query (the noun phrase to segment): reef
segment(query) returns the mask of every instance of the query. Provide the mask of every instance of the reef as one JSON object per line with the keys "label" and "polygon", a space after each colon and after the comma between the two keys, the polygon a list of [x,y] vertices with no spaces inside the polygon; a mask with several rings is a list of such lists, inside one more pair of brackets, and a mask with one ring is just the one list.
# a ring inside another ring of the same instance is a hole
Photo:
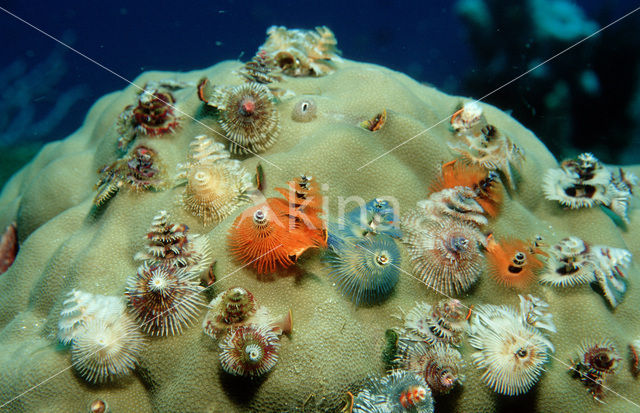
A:
{"label": "reef", "polygon": [[543,177],[568,176],[553,194],[574,197],[589,194],[591,182],[572,160],[560,164],[530,130],[498,108],[464,97],[450,96],[390,69],[340,58],[335,38],[328,28],[305,31],[273,27],[267,41],[250,62],[228,61],[187,73],[145,72],[123,91],[111,93],[94,104],[81,128],[64,140],[47,144],[33,161],[12,177],[0,195],[0,227],[4,230],[0,284],[0,407],[5,411],[215,412],[400,411],[472,412],[545,411],[629,412],[639,400],[640,281],[636,257],[640,256],[640,220],[632,176],[640,167],[601,166],[607,173],[607,201],[573,205],[550,193]]}

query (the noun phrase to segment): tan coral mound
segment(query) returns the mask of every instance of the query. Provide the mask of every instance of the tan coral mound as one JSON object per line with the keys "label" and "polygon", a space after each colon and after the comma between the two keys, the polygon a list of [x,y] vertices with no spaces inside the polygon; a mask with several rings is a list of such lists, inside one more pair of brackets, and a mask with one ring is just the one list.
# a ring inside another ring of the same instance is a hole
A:
{"label": "tan coral mound", "polygon": [[[0,405],[11,400],[4,411],[87,411],[92,402],[102,399],[113,412],[337,411],[347,402],[347,390],[356,395],[369,375],[384,376],[383,352],[385,331],[397,325],[398,306],[407,313],[417,302],[437,303],[444,298],[415,279],[404,245],[401,276],[392,295],[381,304],[357,309],[333,287],[317,251],[301,256],[294,270],[286,269],[266,280],[233,261],[226,244],[228,229],[245,207],[218,210],[215,187],[197,188],[203,181],[225,183],[227,175],[210,166],[187,173],[187,186],[169,182],[158,191],[119,191],[98,209],[93,205],[97,170],[118,160],[118,116],[139,97],[134,86],[108,95],[96,102],[82,127],[65,140],[46,145],[32,163],[13,177],[0,195],[0,229],[16,221],[20,250],[14,263],[0,278]],[[376,65],[330,59],[335,71],[327,76],[288,77],[276,86],[287,89],[275,104],[281,124],[277,141],[259,156],[232,156],[245,171],[254,172],[259,161],[266,173],[267,195],[292,177],[307,173],[327,186],[321,190],[328,201],[328,216],[333,217],[347,196],[361,197],[365,202],[378,197],[395,197],[403,214],[428,196],[430,188],[441,172],[441,165],[456,158],[447,143],[455,144],[456,135],[446,121],[466,99],[446,95],[398,73]],[[216,294],[237,285],[253,293],[256,300],[273,314],[285,314],[291,307],[295,322],[292,334],[280,337],[277,365],[259,380],[247,380],[224,373],[219,359],[220,347],[200,327],[207,311],[203,306],[193,324],[174,337],[147,337],[148,346],[139,354],[136,370],[124,379],[98,386],[90,385],[71,369],[72,355],[56,341],[57,327],[67,294],[72,290],[123,297],[127,279],[140,264],[133,255],[145,249],[150,224],[161,209],[167,211],[175,222],[187,224],[190,234],[202,234],[210,242],[217,283],[203,294],[203,302],[210,302]],[[568,366],[584,339],[594,335],[609,340],[619,349],[626,349],[640,333],[640,281],[637,262],[626,271],[627,292],[615,310],[588,283],[561,288],[533,282],[522,294],[532,294],[547,301],[558,331],[549,338],[556,349],[531,391],[519,397],[498,396],[482,380],[483,371],[470,362],[474,351],[466,337],[458,349],[465,362],[463,384],[447,396],[435,396],[435,411],[488,412],[524,405],[535,411],[629,412],[635,407],[628,401],[608,391],[603,404],[595,402],[582,383],[569,375]],[[500,211],[482,230],[500,239],[531,239],[539,233],[548,246],[574,235],[589,244],[628,249],[640,257],[640,214],[631,204],[627,229],[619,226],[599,208],[565,210],[556,202],[545,200],[540,177],[559,164],[534,135],[502,111],[480,103],[485,119],[527,155],[525,160],[505,166],[512,169]],[[214,85],[236,86],[244,83],[241,62],[227,61],[207,69],[185,73],[145,73],[134,81],[138,85],[169,78],[192,85],[175,92],[182,114],[180,128],[159,140],[140,133],[135,142],[154,151],[170,179],[180,172],[177,165],[188,159],[189,145],[196,136],[205,134],[229,149],[215,113],[205,111],[196,91],[197,80],[207,76]],[[487,304],[518,307],[518,292],[496,282],[483,271],[470,289],[458,297],[465,306]],[[606,386],[640,404],[640,382],[631,375],[627,353]],[[301,100],[314,101],[315,118],[297,123],[291,116]],[[373,132],[359,125],[386,109],[384,126]],[[210,201],[203,207],[188,200],[191,195]],[[359,170],[362,165],[403,143],[407,142]],[[246,181],[234,195],[247,189]],[[21,393],[42,382],[26,394]]]}

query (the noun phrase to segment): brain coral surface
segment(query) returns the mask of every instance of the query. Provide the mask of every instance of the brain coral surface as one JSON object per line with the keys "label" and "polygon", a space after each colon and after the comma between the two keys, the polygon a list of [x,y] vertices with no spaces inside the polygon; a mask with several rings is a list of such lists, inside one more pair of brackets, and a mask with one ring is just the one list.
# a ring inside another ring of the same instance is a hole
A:
{"label": "brain coral surface", "polygon": [[[181,113],[176,129],[160,136],[139,134],[135,141],[156,152],[163,180],[154,190],[137,191],[123,187],[99,208],[94,205],[99,170],[120,158],[118,120],[124,108],[137,102],[139,90],[132,86],[101,98],[91,109],[82,127],[68,138],[46,145],[32,162],[11,179],[0,196],[0,223],[3,229],[15,221],[21,249],[14,263],[0,278],[0,403],[12,401],[1,410],[39,412],[85,412],[94,401],[104,400],[110,412],[336,411],[349,404],[348,391],[355,395],[368,378],[384,375],[385,331],[402,325],[397,316],[409,311],[418,302],[436,303],[443,298],[413,275],[406,247],[399,243],[402,259],[400,279],[389,297],[373,305],[356,306],[334,286],[319,248],[307,251],[292,267],[264,276],[232,259],[226,240],[234,220],[249,204],[238,206],[225,219],[207,225],[180,204],[184,187],[172,181],[187,160],[190,141],[203,134],[229,147],[217,118],[198,97],[197,84],[205,76],[212,85],[238,86],[245,82],[238,74],[244,63],[229,60],[203,70],[184,73],[148,72],[135,79],[136,86],[167,79],[184,84],[172,94]],[[335,71],[319,76],[283,76],[275,105],[279,124],[274,143],[260,154],[231,154],[252,175],[259,162],[264,172],[265,197],[277,196],[273,189],[302,174],[314,176],[326,201],[325,217],[331,219],[348,197],[396,199],[402,215],[426,197],[443,164],[457,157],[447,144],[455,138],[448,120],[466,99],[447,95],[388,68],[345,60],[334,62]],[[293,332],[281,336],[278,361],[272,371],[260,378],[248,379],[223,373],[219,359],[220,347],[200,328],[208,308],[199,305],[196,319],[179,334],[158,337],[147,334],[134,372],[117,380],[91,385],[72,367],[70,349],[57,341],[58,324],[65,299],[72,289],[124,298],[127,281],[141,263],[133,257],[146,246],[145,236],[153,219],[162,210],[168,211],[174,222],[186,224],[191,234],[202,234],[209,243],[217,282],[200,294],[205,304],[230,287],[240,286],[251,292],[258,303],[275,315],[293,312]],[[532,294],[548,302],[558,333],[548,335],[555,349],[535,386],[519,397],[496,394],[481,378],[483,370],[474,366],[471,356],[475,351],[465,336],[459,348],[465,362],[463,384],[447,395],[435,396],[435,411],[478,412],[519,410],[629,412],[640,404],[640,385],[631,372],[628,345],[640,335],[640,297],[637,268],[633,264],[627,272],[628,291],[615,310],[588,284],[559,289],[533,282],[523,291],[496,282],[485,270],[471,289],[457,296],[466,307],[490,304],[518,307],[518,294]],[[593,244],[628,249],[636,257],[640,252],[638,212],[630,210],[630,225],[618,224],[598,207],[568,210],[544,198],[541,176],[559,164],[535,136],[506,113],[481,103],[485,118],[525,152],[527,158],[514,170],[514,189],[506,189],[499,214],[482,231],[498,239],[542,237],[547,246],[573,235]],[[622,360],[615,374],[607,382],[608,392],[600,404],[569,372],[570,362],[585,338],[607,339],[614,343]],[[303,99],[315,101],[315,118],[300,122],[296,110]],[[373,133],[360,124],[386,109],[384,126]]]}

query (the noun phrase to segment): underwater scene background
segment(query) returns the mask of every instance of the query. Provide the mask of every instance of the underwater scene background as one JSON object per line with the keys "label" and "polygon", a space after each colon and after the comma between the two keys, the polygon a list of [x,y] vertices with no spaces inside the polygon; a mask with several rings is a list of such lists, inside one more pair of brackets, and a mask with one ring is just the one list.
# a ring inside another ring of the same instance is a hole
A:
{"label": "underwater scene background", "polygon": [[617,412],[640,411],[640,266],[640,210],[636,194],[640,169],[640,4],[631,1],[503,0],[324,2],[241,2],[215,2],[1,3],[0,117],[0,411],[343,412]]}

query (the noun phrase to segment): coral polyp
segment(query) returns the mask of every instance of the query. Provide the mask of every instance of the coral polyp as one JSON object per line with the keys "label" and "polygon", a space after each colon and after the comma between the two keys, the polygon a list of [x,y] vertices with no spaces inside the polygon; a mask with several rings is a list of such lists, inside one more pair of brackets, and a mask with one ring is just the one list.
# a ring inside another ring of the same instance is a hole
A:
{"label": "coral polyp", "polygon": [[118,159],[110,165],[105,166],[98,171],[100,175],[100,180],[94,185],[97,192],[94,198],[94,203],[98,208],[115,195],[123,185],[137,192],[148,190],[154,191],[159,190],[164,186],[163,177],[163,169],[158,160],[156,152],[152,149],[138,144],[126,157]]}
{"label": "coral polyp", "polygon": [[211,141],[196,139],[193,143],[188,162],[180,165],[181,170],[177,177],[180,182],[186,183],[182,199],[182,203],[185,209],[202,220],[204,225],[217,223],[228,216],[235,208],[244,203],[248,202],[247,192],[252,188],[251,176],[241,166],[238,161],[229,159],[229,153]]}
{"label": "coral polyp", "polygon": [[326,238],[325,221],[321,216],[323,204],[323,198],[316,181],[312,176],[302,175],[288,182],[288,188],[280,188],[276,187],[275,190],[282,194],[285,199],[270,198],[272,207],[282,216],[288,218],[288,224],[290,229],[302,230],[317,244],[323,246],[326,244]]}
{"label": "coral polyp", "polygon": [[417,341],[414,345],[410,346],[406,352],[400,356],[399,362],[403,369],[416,373],[423,377],[433,392],[437,394],[447,394],[457,385],[461,383],[464,378],[461,372],[464,362],[459,351],[452,347],[443,343],[437,343],[430,346]]}
{"label": "coral polyp", "polygon": [[107,413],[109,408],[106,402],[100,399],[96,399],[90,404],[89,408],[89,412],[92,413]]}
{"label": "coral polyp", "polygon": [[140,145],[134,149],[129,157],[125,158],[127,169],[124,170],[123,179],[128,186],[137,191],[141,191],[149,189],[156,189],[161,187],[162,183],[158,176],[162,170],[157,160],[157,155],[154,150],[144,146]]}
{"label": "coral polyp", "polygon": [[318,191],[317,186],[311,177],[303,176],[289,182],[289,189],[274,188],[284,195],[286,199],[276,198],[269,198],[264,203],[248,209],[236,218],[229,234],[229,248],[237,261],[253,266],[261,274],[274,272],[278,268],[285,268],[293,265],[307,249],[326,246],[327,234],[324,221],[319,215],[321,211],[322,197]]}
{"label": "coral polyp", "polygon": [[253,82],[263,84],[268,84],[282,81],[281,77],[273,73],[275,68],[278,68],[272,58],[264,50],[260,50],[250,61],[249,60],[239,72],[240,75],[248,82]]}
{"label": "coral polyp", "polygon": [[174,130],[178,125],[177,119],[172,106],[175,102],[173,95],[168,92],[161,92],[157,90],[151,93],[146,92],[141,94],[138,105],[133,110],[132,114],[136,124],[145,134],[153,136],[170,132]]}
{"label": "coral polyp", "polygon": [[194,275],[172,265],[164,264],[150,264],[145,263],[138,268],[137,273],[128,278],[125,294],[128,300],[132,312],[141,324],[141,328],[146,332],[152,335],[163,336],[181,334],[183,328],[191,323],[199,315],[199,307],[204,305],[200,292],[204,289],[194,279]]}
{"label": "coral polyp", "polygon": [[267,202],[250,208],[245,211],[235,220],[229,235],[229,249],[237,261],[253,266],[260,274],[273,272],[279,267],[285,268],[293,264],[294,260],[290,257],[289,252],[292,245],[297,248],[298,240],[290,238],[286,225],[271,208]]}
{"label": "coral polyp", "polygon": [[188,85],[166,79],[166,81],[152,82],[148,83],[140,93],[136,105],[128,105],[121,114],[117,123],[117,130],[119,134],[118,147],[121,151],[126,151],[130,143],[140,134],[151,137],[156,137],[174,132],[179,126],[180,119],[175,108],[176,100],[171,91],[184,88]]}
{"label": "coral polyp", "polygon": [[488,124],[483,115],[482,107],[476,102],[471,102],[464,105],[462,109],[454,113],[451,119],[451,123],[456,135],[456,142],[448,145],[452,150],[462,156],[465,161],[473,165],[477,165],[489,170],[500,171],[503,175],[504,181],[510,188],[515,189],[515,185],[512,168],[522,162],[525,158],[523,150],[515,144],[506,136],[501,133],[496,126]]}
{"label": "coral polyp", "polygon": [[453,345],[460,345],[462,341],[462,336],[467,327],[466,313],[465,309],[460,301],[456,299],[447,299],[441,301],[434,305],[423,302],[417,304],[403,317],[404,325],[399,335],[399,346],[401,350],[409,346],[414,342],[422,341],[430,345],[441,343]]}
{"label": "coral polyp", "polygon": [[386,109],[383,110],[370,119],[361,122],[360,125],[363,128],[372,132],[380,130],[384,125],[386,123],[387,115]]}
{"label": "coral polyp", "polygon": [[7,271],[13,263],[18,252],[19,246],[17,236],[16,224],[13,223],[7,227],[0,240],[0,275]]}
{"label": "coral polyp", "polygon": [[355,396],[351,392],[346,393],[349,398],[346,405],[343,407],[342,411],[353,413],[372,413],[370,412],[382,413],[382,408],[378,404],[378,402],[383,402],[381,397],[372,393],[370,389],[364,388],[358,392]]}
{"label": "coral polyp", "polygon": [[616,350],[615,345],[609,340],[606,339],[602,340],[585,340],[577,352],[577,357],[572,360],[571,374],[585,385],[594,398],[599,401],[603,401],[607,387],[606,383],[610,376],[614,374],[619,366],[621,359]]}
{"label": "coral polyp", "polygon": [[546,268],[540,279],[541,283],[561,287],[573,286],[591,282],[596,283],[607,301],[614,309],[621,302],[627,290],[627,278],[626,271],[632,259],[632,255],[628,250],[606,246],[590,246],[577,237],[569,237],[561,241],[550,250],[550,255],[547,261]]}
{"label": "coral polyp", "polygon": [[292,312],[290,309],[287,314],[279,319],[274,318],[266,307],[258,305],[252,293],[241,287],[233,287],[219,294],[208,305],[209,309],[202,324],[204,333],[216,340],[233,331],[241,327],[253,325],[265,327],[278,336],[291,333],[293,328],[293,323]]}
{"label": "coral polyp", "polygon": [[309,212],[316,213],[322,208],[322,196],[319,190],[319,186],[316,180],[311,176],[303,174],[287,182],[287,188],[275,188],[285,199],[288,203],[291,209],[299,210],[303,212],[308,210]]}
{"label": "coral polyp", "polygon": [[256,315],[257,307],[253,294],[241,287],[233,287],[215,297],[209,305],[210,310],[208,312],[203,323],[203,328],[205,333],[215,339],[220,338],[220,336],[228,330],[244,325]]}
{"label": "coral polyp", "polygon": [[360,229],[358,233],[354,232],[348,235],[353,236],[362,236],[369,233],[374,234],[384,234],[396,238],[400,238],[401,234],[399,230],[399,219],[397,210],[393,207],[389,201],[379,198],[375,198],[362,207],[355,208],[345,215],[345,225],[349,224],[358,226]]}
{"label": "coral polyp", "polygon": [[63,307],[60,313],[60,318],[58,322],[58,331],[57,336],[59,341],[64,344],[70,344],[78,337],[89,322],[100,320],[109,323],[113,320],[118,319],[125,309],[125,305],[120,297],[100,295],[86,292],[74,289],[67,294],[67,298],[63,302]]}
{"label": "coral polyp", "polygon": [[587,283],[595,281],[594,266],[590,257],[588,245],[582,240],[576,237],[569,237],[562,240],[550,249],[545,268],[540,277],[540,283],[561,287],[573,286]]}
{"label": "coral polyp", "polygon": [[188,234],[189,230],[185,224],[175,224],[170,222],[170,217],[167,211],[162,210],[153,219],[149,232],[145,238],[147,242],[146,251],[137,253],[133,259],[146,261],[153,264],[167,263],[194,273],[199,273],[208,268],[211,261],[209,245],[207,239],[203,236]]}
{"label": "coral polyp", "polygon": [[523,150],[504,135],[493,125],[488,124],[484,116],[482,107],[476,102],[468,102],[459,110],[455,112],[451,118],[451,125],[456,135],[456,142],[448,145],[452,150],[462,156],[465,161],[473,165],[477,165],[489,170],[499,171],[503,174],[505,183],[515,190],[512,167],[519,164],[525,159]]}
{"label": "coral polyp", "polygon": [[640,375],[640,338],[633,340],[633,342],[629,344],[629,349],[631,356],[631,370],[632,374],[636,377]]}
{"label": "coral polyp", "polygon": [[372,412],[400,412],[433,413],[434,409],[434,403],[431,391],[425,380],[419,375],[413,372],[402,370],[393,370],[387,375],[378,379],[372,379],[368,385],[357,395],[354,401],[353,412],[359,412],[363,413]]}
{"label": "coral polyp", "polygon": [[472,355],[475,366],[484,369],[482,376],[483,381],[497,393],[512,396],[527,393],[538,380],[553,349],[551,342],[536,329],[522,322],[518,314],[506,307],[499,307],[488,305],[476,307],[470,324],[469,335],[469,343],[479,351]]}
{"label": "coral polyp", "polygon": [[632,255],[629,251],[624,249],[605,246],[598,246],[593,248],[593,259],[595,262],[595,278],[605,298],[612,308],[616,308],[622,300],[627,290],[627,279],[626,270],[631,262]]}
{"label": "coral polyp", "polygon": [[419,386],[413,386],[408,388],[400,394],[399,402],[401,406],[405,409],[413,409],[423,403],[426,399],[429,394],[428,391],[428,387],[417,385]]}
{"label": "coral polyp", "polygon": [[423,215],[436,219],[442,216],[449,216],[461,221],[466,221],[480,227],[482,227],[488,224],[488,219],[484,216],[485,211],[476,199],[478,195],[474,190],[468,187],[461,186],[457,186],[453,188],[446,188],[438,192],[434,192],[425,200],[418,201],[417,205],[422,211]]}
{"label": "coral polyp", "polygon": [[403,240],[407,245],[408,252],[413,264],[413,273],[418,277],[429,287],[440,293],[448,295],[459,294],[469,289],[481,274],[484,264],[480,247],[484,242],[484,235],[473,225],[450,218],[445,218],[434,220],[424,218],[422,213],[414,211],[403,217],[401,221],[401,227],[403,231]]}
{"label": "coral polyp", "polygon": [[229,160],[230,154],[224,147],[222,143],[215,142],[212,138],[205,135],[198,135],[192,139],[189,145],[188,161],[186,163],[177,165],[182,169],[186,169],[190,166],[201,164],[212,164],[221,161]]}
{"label": "coral polyp", "polygon": [[618,177],[605,166],[591,153],[582,153],[577,158],[563,161],[560,168],[550,168],[545,175],[543,189],[546,199],[559,202],[563,206],[573,209],[592,207],[598,205],[602,205],[608,208],[626,222],[628,222],[627,211],[628,203],[631,197],[632,187],[637,184],[637,178],[632,174],[626,173],[620,168]]}
{"label": "coral polyp", "polygon": [[369,305],[382,301],[390,295],[399,279],[400,267],[400,251],[392,238],[384,235],[359,239],[348,239],[343,243],[341,248],[330,253],[325,259],[331,269],[329,276],[343,294],[348,297],[357,305]]}
{"label": "coral polyp", "polygon": [[273,59],[282,72],[290,76],[323,76],[335,70],[334,63],[340,62],[339,51],[336,47],[337,41],[331,30],[324,26],[316,27],[315,31],[294,29],[288,30],[282,26],[273,26],[267,29],[268,38],[265,43],[260,49]]}
{"label": "coral polyp", "polygon": [[486,121],[483,112],[482,106],[476,101],[464,103],[460,109],[453,113],[450,120],[451,126],[455,133],[464,134],[479,135],[480,129],[486,125]]}
{"label": "coral polyp", "polygon": [[214,222],[219,222],[231,212],[233,208],[233,200],[242,196],[244,186],[242,182],[238,182],[241,177],[233,170],[228,169],[222,164],[215,164],[213,165],[203,165],[192,168],[187,176],[187,184],[183,201],[186,210],[197,216],[201,217],[205,225]]}
{"label": "coral polyp", "polygon": [[538,273],[544,267],[544,263],[536,256],[542,253],[535,245],[536,244],[516,239],[507,239],[499,243],[490,235],[486,247],[489,272],[498,283],[506,286],[515,287],[522,289],[529,285]]}
{"label": "coral polyp", "polygon": [[578,363],[582,364],[584,367],[598,375],[611,374],[615,372],[621,359],[617,353],[614,344],[607,340],[602,341],[594,342],[584,342],[580,349],[579,353],[581,356]]}
{"label": "coral polyp", "polygon": [[267,87],[262,84],[253,82],[224,90],[217,106],[220,112],[219,122],[230,142],[230,152],[235,153],[261,153],[275,143],[279,127],[279,116],[274,103],[275,98]]}
{"label": "coral polyp", "polygon": [[145,343],[144,339],[134,321],[126,313],[112,320],[96,319],[88,321],[74,340],[71,347],[72,365],[81,377],[92,383],[102,383],[128,374],[136,367],[138,357]]}
{"label": "coral polyp", "polygon": [[276,335],[269,327],[265,326],[250,325],[241,327],[229,331],[225,337],[219,344],[221,351],[219,357],[222,368],[225,372],[238,376],[253,377],[259,377],[271,371],[278,361],[278,352],[280,344]]}
{"label": "coral polyp", "polygon": [[207,77],[204,77],[199,80],[197,87],[197,93],[199,100],[206,104],[208,107],[217,108],[218,103],[221,97],[222,92],[219,88],[215,88]]}
{"label": "coral polyp", "polygon": [[116,194],[123,185],[123,182],[118,172],[118,163],[113,163],[115,164],[105,166],[98,171],[100,177],[94,186],[97,191],[93,203],[98,207],[102,206]]}
{"label": "coral polyp", "polygon": [[442,174],[431,186],[432,192],[438,192],[444,189],[453,188],[460,186],[472,189],[476,195],[474,199],[481,206],[485,213],[492,217],[497,216],[503,197],[503,192],[501,182],[499,176],[495,171],[491,171],[477,165],[472,165],[455,160],[445,163],[442,167]]}
{"label": "coral polyp", "polygon": [[544,330],[555,333],[557,330],[552,318],[552,314],[549,310],[549,304],[543,300],[530,294],[526,295],[528,296],[519,295],[520,303],[519,309],[522,320],[525,324],[530,325],[540,330]]}
{"label": "coral polyp", "polygon": [[329,231],[327,244],[337,251],[347,239],[352,238],[356,240],[364,237],[379,234],[389,236],[400,239],[401,233],[399,229],[398,216],[397,212],[386,199],[375,198],[364,205],[353,209],[336,222],[329,223]]}

